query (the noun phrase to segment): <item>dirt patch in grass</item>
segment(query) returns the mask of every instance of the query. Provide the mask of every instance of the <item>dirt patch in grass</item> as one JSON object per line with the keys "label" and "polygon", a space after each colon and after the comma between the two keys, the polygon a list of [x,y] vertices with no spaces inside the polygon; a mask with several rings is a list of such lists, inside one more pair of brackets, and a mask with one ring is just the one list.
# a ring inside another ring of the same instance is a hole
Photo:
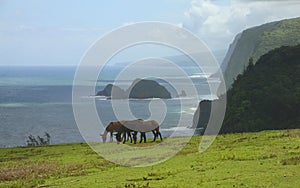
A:
{"label": "dirt patch in grass", "polygon": [[27,161],[17,166],[1,169],[0,174],[0,182],[8,181],[12,181],[21,179],[42,178],[46,178],[52,175],[59,175],[76,176],[80,176],[85,175],[85,173],[83,169],[83,166],[79,164],[70,164],[62,165],[56,162],[38,161],[40,162],[32,161]]}
{"label": "dirt patch in grass", "polygon": [[9,181],[21,179],[25,179],[31,176],[33,177],[37,175],[38,176],[42,175],[44,176],[50,173],[51,172],[56,171],[57,168],[58,170],[58,166],[56,163],[52,163],[50,164],[46,162],[40,163],[36,163],[32,161],[31,164],[27,164],[13,167],[4,169],[1,169],[0,176],[0,181]]}
{"label": "dirt patch in grass", "polygon": [[293,157],[286,159],[282,160],[281,163],[283,165],[296,165],[300,164],[300,156],[296,156],[298,157]]}
{"label": "dirt patch in grass", "polygon": [[145,176],[141,178],[126,179],[126,181],[136,181],[134,182],[141,181],[145,181],[158,180],[162,180],[167,178],[165,177],[149,177]]}
{"label": "dirt patch in grass", "polygon": [[180,151],[175,155],[186,155],[195,153],[199,152],[197,150],[185,149],[184,149]]}
{"label": "dirt patch in grass", "polygon": [[281,132],[276,134],[277,135],[272,135],[268,137],[270,138],[283,138],[287,137],[292,138],[299,138],[300,136],[300,129],[292,129],[288,130],[285,130]]}
{"label": "dirt patch in grass", "polygon": [[106,170],[112,167],[117,167],[118,165],[107,160],[92,160],[94,161],[90,161],[87,165],[87,167],[97,168],[98,169],[102,170]]}
{"label": "dirt patch in grass", "polygon": [[28,157],[21,156],[23,157],[4,157],[0,159],[0,162],[15,161],[19,161],[28,159]]}
{"label": "dirt patch in grass", "polygon": [[148,181],[145,185],[137,183],[124,184],[126,185],[123,186],[119,186],[121,185],[116,186],[116,188],[150,188],[150,185]]}

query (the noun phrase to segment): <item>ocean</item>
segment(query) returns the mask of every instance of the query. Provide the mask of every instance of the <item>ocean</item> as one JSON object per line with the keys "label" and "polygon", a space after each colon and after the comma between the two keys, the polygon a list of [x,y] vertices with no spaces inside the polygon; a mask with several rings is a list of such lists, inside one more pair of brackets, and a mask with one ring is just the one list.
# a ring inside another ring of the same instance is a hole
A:
{"label": "ocean", "polygon": [[[49,133],[51,137],[51,144],[82,142],[85,141],[78,128],[73,114],[72,103],[72,85],[76,67],[32,67],[2,66],[0,69],[0,148],[8,147],[25,146],[29,135],[38,136],[43,136],[45,132]],[[167,109],[166,116],[161,125],[162,133],[164,137],[170,136],[174,130],[182,130],[182,136],[189,134],[193,116],[198,104],[195,100],[187,97],[183,98],[175,97],[165,101]],[[117,120],[112,110],[112,101],[101,97],[87,96],[83,96],[95,101],[97,109],[98,115],[105,126],[111,121]],[[129,102],[132,112],[136,118],[146,119],[150,117],[149,104],[156,98],[151,100],[130,100]],[[208,83],[207,77],[202,77],[196,72],[191,71],[191,78],[199,89],[199,94],[201,99],[206,99],[211,97],[207,83]],[[104,88],[105,84],[112,83],[112,78],[104,77],[99,79],[95,93]],[[100,136],[95,136],[88,141],[101,142]],[[186,124],[182,125],[176,125],[181,117]],[[100,127],[99,130],[93,130],[97,135],[103,131]],[[181,103],[182,100],[186,100],[185,104],[189,104],[182,108]],[[168,84],[160,82],[168,88]],[[120,69],[111,70],[110,68],[111,73]],[[96,81],[90,81],[91,83]]]}

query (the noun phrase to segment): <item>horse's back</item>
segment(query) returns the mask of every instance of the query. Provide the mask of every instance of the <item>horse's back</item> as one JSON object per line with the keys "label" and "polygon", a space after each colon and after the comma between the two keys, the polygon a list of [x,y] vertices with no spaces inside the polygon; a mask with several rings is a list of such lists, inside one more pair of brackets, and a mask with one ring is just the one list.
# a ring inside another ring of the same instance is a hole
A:
{"label": "horse's back", "polygon": [[159,127],[159,123],[155,120],[150,120],[153,127],[154,126]]}
{"label": "horse's back", "polygon": [[111,122],[106,128],[106,130],[111,132],[112,131],[117,131],[122,127],[122,123],[121,122],[123,121],[118,121],[116,122]]}
{"label": "horse's back", "polygon": [[160,127],[159,126],[159,125],[157,121],[153,120],[147,120],[149,121],[144,121],[143,124],[145,126],[142,126],[146,128],[144,129],[147,129],[147,132],[150,131],[154,130]]}
{"label": "horse's back", "polygon": [[127,120],[122,122],[122,124],[127,128],[134,131],[143,132],[149,132],[153,130],[154,130],[159,127],[159,125],[157,121],[153,120],[144,121],[142,120]]}
{"label": "horse's back", "polygon": [[140,124],[141,124],[139,120],[126,120],[128,121],[123,121],[123,125],[127,128],[134,131],[139,131]]}

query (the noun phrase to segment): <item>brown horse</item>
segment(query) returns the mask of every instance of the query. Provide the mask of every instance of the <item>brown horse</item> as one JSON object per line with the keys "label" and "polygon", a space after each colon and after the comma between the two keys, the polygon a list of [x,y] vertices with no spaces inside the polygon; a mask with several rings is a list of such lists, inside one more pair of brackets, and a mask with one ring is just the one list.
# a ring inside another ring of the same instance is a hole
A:
{"label": "brown horse", "polygon": [[130,134],[130,131],[128,130],[124,130],[121,121],[117,121],[119,122],[110,122],[106,128],[103,134],[100,134],[101,138],[102,136],[103,143],[105,143],[107,139],[107,134],[110,133],[110,142],[113,142],[113,133],[116,132],[125,131],[125,133],[123,136],[125,141],[126,139],[126,134],[128,135],[128,139],[129,137],[132,143],[132,138]]}

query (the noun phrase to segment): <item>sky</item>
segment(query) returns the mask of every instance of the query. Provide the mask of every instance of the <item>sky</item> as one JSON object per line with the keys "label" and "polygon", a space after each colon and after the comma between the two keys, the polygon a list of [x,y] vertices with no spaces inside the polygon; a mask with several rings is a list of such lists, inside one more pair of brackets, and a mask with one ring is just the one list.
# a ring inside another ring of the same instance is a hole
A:
{"label": "sky", "polygon": [[157,21],[175,24],[190,31],[204,41],[214,54],[218,56],[220,62],[225,55],[228,47],[236,35],[245,29],[265,23],[300,16],[300,1],[296,0],[273,1],[225,0],[150,0],[121,0],[99,1],[67,0],[0,0],[0,65],[22,65],[55,66],[59,65],[66,66],[79,64],[82,57],[86,51],[97,39],[115,29],[128,24],[147,21]]}

